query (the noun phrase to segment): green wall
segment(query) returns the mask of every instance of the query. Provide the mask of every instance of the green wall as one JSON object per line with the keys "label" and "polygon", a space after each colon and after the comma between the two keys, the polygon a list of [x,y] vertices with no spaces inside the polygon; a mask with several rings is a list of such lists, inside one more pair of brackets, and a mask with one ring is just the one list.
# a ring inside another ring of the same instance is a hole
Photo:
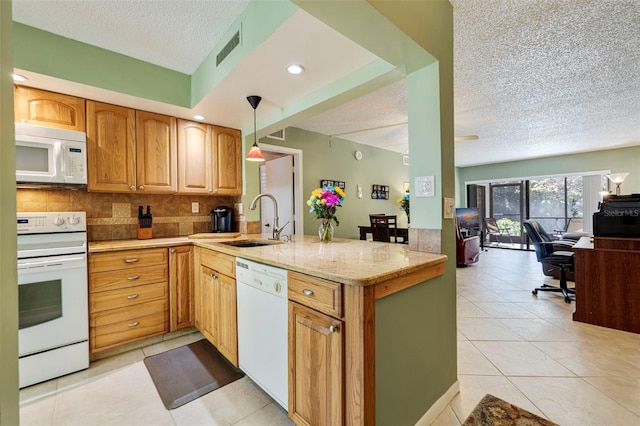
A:
{"label": "green wall", "polygon": [[13,21],[14,55],[14,67],[113,91],[184,107],[190,107],[190,76],[120,54],[63,37]]}
{"label": "green wall", "polygon": [[496,180],[502,179],[574,173],[609,170],[613,173],[624,172],[631,172],[621,186],[621,194],[640,193],[640,169],[638,165],[640,161],[640,146],[614,149],[528,160],[508,162],[481,166],[458,168],[457,173],[458,194],[457,205],[462,206],[466,205],[466,182]]}
{"label": "green wall", "polygon": [[[340,226],[335,228],[335,237],[359,239],[358,225],[369,225],[369,213],[394,214],[398,216],[399,226],[406,226],[406,216],[395,201],[404,194],[404,182],[408,181],[408,167],[402,164],[402,155],[397,153],[329,136],[292,127],[285,130],[286,142],[267,138],[261,139],[260,143],[265,143],[303,150],[303,200],[308,199],[313,189],[318,188],[322,179],[344,181],[346,197],[342,207],[337,209],[337,216],[340,221]],[[304,217],[304,234],[317,235],[319,222],[306,208],[302,213]],[[372,184],[388,185],[390,190],[390,200],[371,199]],[[363,198],[357,198],[356,184],[363,184]],[[354,158],[354,153],[357,149],[363,153],[363,159],[359,161]]]}
{"label": "green wall", "polygon": [[0,329],[0,425],[17,425],[19,417],[18,366],[18,294],[16,260],[16,200],[15,177],[15,144],[10,142],[14,140],[13,111],[13,83],[10,77],[13,69],[11,21],[12,11],[11,2],[0,1],[0,140],[7,143],[0,143],[0,253]]}

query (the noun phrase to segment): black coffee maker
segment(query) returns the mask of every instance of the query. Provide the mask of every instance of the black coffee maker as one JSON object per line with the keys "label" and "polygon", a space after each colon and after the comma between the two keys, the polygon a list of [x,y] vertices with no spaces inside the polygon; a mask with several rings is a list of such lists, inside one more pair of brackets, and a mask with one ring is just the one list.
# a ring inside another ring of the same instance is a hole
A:
{"label": "black coffee maker", "polygon": [[230,208],[225,206],[221,206],[212,210],[210,213],[212,225],[212,232],[217,233],[232,232],[233,224],[233,210]]}

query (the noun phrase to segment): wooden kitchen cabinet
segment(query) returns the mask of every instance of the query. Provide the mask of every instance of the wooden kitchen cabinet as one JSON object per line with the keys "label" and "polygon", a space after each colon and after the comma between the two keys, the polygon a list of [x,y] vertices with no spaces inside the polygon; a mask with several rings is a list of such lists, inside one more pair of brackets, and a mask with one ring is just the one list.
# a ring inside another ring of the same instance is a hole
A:
{"label": "wooden kitchen cabinet", "polygon": [[164,193],[175,193],[177,189],[177,147],[176,118],[143,111],[136,111],[136,162],[137,190],[155,194]]}
{"label": "wooden kitchen cabinet", "polygon": [[177,161],[176,118],[93,101],[87,101],[87,136],[88,190],[104,192],[126,192],[139,191],[152,194],[177,192]]}
{"label": "wooden kitchen cabinet", "polygon": [[289,301],[289,353],[289,398],[288,405],[289,417],[298,425],[343,425],[343,322],[295,302]]}
{"label": "wooden kitchen cabinet", "polygon": [[169,248],[169,302],[170,306],[169,323],[169,330],[172,332],[181,329],[194,326],[194,295],[193,264],[193,246],[179,246]]}
{"label": "wooden kitchen cabinet", "polygon": [[240,195],[242,192],[242,159],[241,132],[238,130],[217,126],[213,126],[213,183],[214,193],[221,195]]}
{"label": "wooden kitchen cabinet", "polygon": [[135,128],[135,111],[124,107],[91,101],[87,101],[87,137],[88,191],[115,192],[130,192],[136,190]]}
{"label": "wooden kitchen cabinet", "polygon": [[289,270],[288,277],[289,318],[288,347],[289,369],[289,399],[288,404],[289,416],[297,425],[316,425],[323,424],[340,425],[344,423],[343,392],[344,387],[343,370],[344,339],[343,335],[344,323],[341,318],[342,312],[342,284]]}
{"label": "wooden kitchen cabinet", "polygon": [[63,94],[27,87],[19,86],[15,86],[14,91],[14,110],[16,122],[31,124],[41,126],[85,132],[85,99]]}
{"label": "wooden kitchen cabinet", "polygon": [[237,305],[235,271],[235,257],[205,249],[196,248],[196,263],[199,267],[198,278],[195,283],[196,311],[196,317],[195,321],[196,327],[233,365],[238,366],[237,319]]}
{"label": "wooden kitchen cabinet", "polygon": [[168,332],[169,303],[168,288],[168,255],[166,247],[153,249],[129,250],[89,254],[89,284],[90,352],[94,353]]}
{"label": "wooden kitchen cabinet", "polygon": [[178,120],[178,193],[221,195],[240,195],[242,190],[242,165],[241,132],[237,130],[190,121]]}

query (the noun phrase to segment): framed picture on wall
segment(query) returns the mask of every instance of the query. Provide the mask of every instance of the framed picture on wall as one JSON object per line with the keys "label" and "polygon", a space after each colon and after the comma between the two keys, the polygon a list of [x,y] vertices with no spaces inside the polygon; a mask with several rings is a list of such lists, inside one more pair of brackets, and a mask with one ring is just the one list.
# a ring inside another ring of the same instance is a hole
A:
{"label": "framed picture on wall", "polygon": [[326,186],[340,187],[343,191],[344,190],[346,186],[346,182],[342,181],[324,179],[320,181],[320,187],[322,188]]}
{"label": "framed picture on wall", "polygon": [[389,199],[389,186],[385,185],[373,184],[372,187],[371,198],[374,199],[385,200]]}

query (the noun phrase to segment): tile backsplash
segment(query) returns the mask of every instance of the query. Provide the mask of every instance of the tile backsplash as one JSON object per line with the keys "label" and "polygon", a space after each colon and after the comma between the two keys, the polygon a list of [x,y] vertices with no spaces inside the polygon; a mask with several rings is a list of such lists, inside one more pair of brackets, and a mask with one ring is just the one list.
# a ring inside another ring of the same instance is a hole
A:
{"label": "tile backsplash", "polygon": [[[210,210],[220,206],[227,206],[233,208],[235,203],[241,202],[242,197],[222,196],[168,195],[153,195],[137,193],[129,194],[120,194],[89,192],[64,188],[41,188],[35,189],[17,188],[17,212],[86,211],[88,240],[93,241],[132,239],[137,238],[137,226],[138,206],[150,206],[153,217],[153,238],[184,236],[197,233],[211,232]],[[247,224],[234,212],[234,231],[246,232]],[[192,202],[199,202],[199,213],[192,213]]]}

